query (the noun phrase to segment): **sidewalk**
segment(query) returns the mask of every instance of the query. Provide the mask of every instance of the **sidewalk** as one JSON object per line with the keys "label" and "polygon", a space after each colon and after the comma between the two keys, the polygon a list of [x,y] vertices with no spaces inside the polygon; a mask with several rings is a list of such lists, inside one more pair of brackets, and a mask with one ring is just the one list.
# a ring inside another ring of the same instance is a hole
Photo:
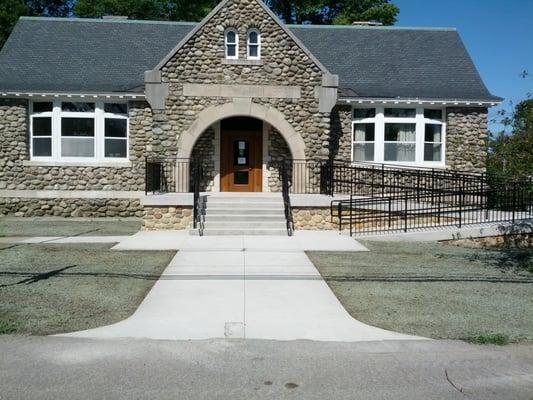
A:
{"label": "sidewalk", "polygon": [[122,241],[114,248],[119,250],[150,249],[175,249],[179,251],[137,310],[130,318],[110,326],[62,335],[91,338],[143,338],[181,340],[219,338],[245,338],[287,340],[305,339],[327,341],[362,341],[416,339],[420,338],[395,333],[372,327],[355,320],[346,312],[306,255],[304,250],[366,251],[364,247],[353,239],[330,232],[298,232],[295,237],[255,236],[197,237],[171,231],[141,232]]}

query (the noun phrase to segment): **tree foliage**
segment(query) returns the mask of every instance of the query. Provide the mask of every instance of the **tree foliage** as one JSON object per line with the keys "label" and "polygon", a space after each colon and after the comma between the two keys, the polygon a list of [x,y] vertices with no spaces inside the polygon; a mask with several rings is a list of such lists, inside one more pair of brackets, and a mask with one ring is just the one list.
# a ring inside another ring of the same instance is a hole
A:
{"label": "tree foliage", "polygon": [[487,172],[494,174],[501,174],[515,176],[533,176],[533,99],[528,98],[517,104],[512,115],[504,119],[504,124],[508,124],[511,128],[511,135],[503,131],[491,136],[489,140],[489,151],[487,163]]}
{"label": "tree foliage", "polygon": [[28,13],[28,9],[22,0],[1,0],[0,7],[0,49],[7,39],[13,27],[17,21],[19,17]]}

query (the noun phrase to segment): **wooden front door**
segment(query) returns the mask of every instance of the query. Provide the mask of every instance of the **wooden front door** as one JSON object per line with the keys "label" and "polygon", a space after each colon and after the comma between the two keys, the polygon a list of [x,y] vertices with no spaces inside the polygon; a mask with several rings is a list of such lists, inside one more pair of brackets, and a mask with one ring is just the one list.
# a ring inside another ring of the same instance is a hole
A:
{"label": "wooden front door", "polygon": [[243,130],[235,131],[227,131],[223,130],[221,133],[221,191],[228,192],[262,192],[262,133],[259,131],[247,131]]}

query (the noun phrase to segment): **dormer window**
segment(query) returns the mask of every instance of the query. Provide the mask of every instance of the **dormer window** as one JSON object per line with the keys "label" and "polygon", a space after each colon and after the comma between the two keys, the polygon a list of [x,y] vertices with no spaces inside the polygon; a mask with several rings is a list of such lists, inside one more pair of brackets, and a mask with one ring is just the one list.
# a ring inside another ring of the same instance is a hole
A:
{"label": "dormer window", "polygon": [[237,30],[233,28],[228,28],[225,33],[225,59],[238,59],[238,35]]}
{"label": "dormer window", "polygon": [[247,55],[248,59],[256,60],[260,59],[261,45],[261,40],[259,31],[255,29],[251,29],[247,35]]}

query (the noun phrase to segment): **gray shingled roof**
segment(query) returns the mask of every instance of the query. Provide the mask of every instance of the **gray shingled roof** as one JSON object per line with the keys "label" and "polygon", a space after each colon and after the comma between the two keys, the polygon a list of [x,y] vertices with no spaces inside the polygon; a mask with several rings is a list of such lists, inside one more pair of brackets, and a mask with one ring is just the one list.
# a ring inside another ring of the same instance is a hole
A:
{"label": "gray shingled roof", "polygon": [[[65,92],[143,92],[143,72],[152,68],[194,27],[195,23],[170,23],[139,21],[84,20],[24,17],[20,19],[0,54],[0,91]],[[488,92],[456,31],[451,29],[288,26],[315,56],[334,74],[339,74],[341,96],[356,97],[443,99],[494,101],[500,100]]]}

